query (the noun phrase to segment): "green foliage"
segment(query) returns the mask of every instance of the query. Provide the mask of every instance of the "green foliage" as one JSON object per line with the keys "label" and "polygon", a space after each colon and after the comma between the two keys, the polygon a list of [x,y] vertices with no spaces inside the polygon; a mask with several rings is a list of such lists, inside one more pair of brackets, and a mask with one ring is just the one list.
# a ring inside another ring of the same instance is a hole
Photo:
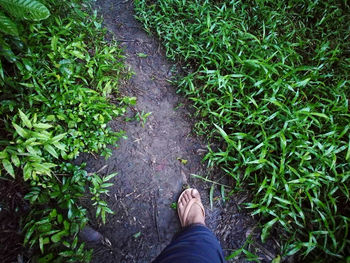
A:
{"label": "green foliage", "polygon": [[2,12],[0,10],[0,29],[3,33],[15,36],[18,36],[18,30],[16,24]]}
{"label": "green foliage", "polygon": [[188,74],[178,82],[180,88],[193,102],[197,116],[202,119],[196,124],[197,132],[212,139],[206,159],[209,166],[219,166],[226,174],[234,179],[235,189],[253,193],[252,201],[245,206],[253,210],[251,215],[262,215],[262,239],[266,240],[270,231],[277,228],[285,232],[282,251],[285,256],[297,253],[311,258],[328,257],[343,258],[349,251],[348,231],[350,223],[349,213],[350,151],[349,123],[350,119],[348,100],[350,95],[349,82],[349,45],[350,7],[346,1],[293,1],[207,1],[191,0],[157,1],[153,2],[138,0],[135,4],[139,19],[143,22],[146,30],[154,30],[164,42],[168,56],[173,59],[178,58],[188,67]]}
{"label": "green foliage", "polygon": [[108,192],[107,188],[113,185],[113,183],[108,183],[109,180],[116,176],[116,174],[114,173],[102,178],[95,174],[89,178],[89,180],[93,186],[88,189],[90,189],[90,193],[93,195],[91,199],[92,201],[96,201],[92,205],[97,206],[96,215],[96,217],[101,216],[103,224],[104,223],[106,222],[106,213],[114,214],[112,213],[114,213],[110,208],[109,209],[107,204],[101,197],[101,195],[105,194],[109,193]]}
{"label": "green foliage", "polygon": [[37,21],[45,19],[49,17],[50,13],[46,6],[39,2],[35,0],[0,0],[0,6],[5,10],[12,16],[16,18],[22,19],[26,19],[30,20]]}
{"label": "green foliage", "polygon": [[[83,1],[56,1],[46,0],[44,4],[51,10],[51,16],[44,20],[34,22],[26,21],[16,24],[17,32],[4,14],[0,12],[0,22],[8,26],[1,29],[7,35],[0,35],[0,76],[1,92],[0,113],[2,117],[0,146],[1,174],[22,181],[29,190],[25,198],[31,203],[31,212],[23,221],[25,237],[24,243],[33,249],[35,255],[33,260],[37,262],[88,262],[91,256],[91,251],[86,250],[77,235],[79,231],[87,222],[87,212],[78,201],[88,191],[96,209],[96,216],[101,218],[102,222],[106,222],[106,214],[112,213],[103,198],[112,184],[108,182],[115,174],[105,177],[95,174],[87,174],[82,167],[75,166],[69,163],[83,152],[101,154],[107,158],[112,152],[108,145],[116,146],[117,141],[124,136],[124,131],[113,131],[108,125],[109,120],[124,114],[128,105],[137,103],[135,98],[121,97],[118,92],[119,79],[130,75],[124,68],[122,51],[115,41],[104,41],[106,30],[102,28],[101,22],[96,13],[92,13],[89,4]],[[45,18],[50,14],[44,5],[35,1],[0,1],[0,5],[10,14],[20,18],[39,20]]]}
{"label": "green foliage", "polygon": [[40,262],[51,262],[48,258],[52,259],[55,258],[57,262],[89,262],[92,251],[84,250],[84,244],[79,243],[78,232],[87,224],[87,210],[80,205],[78,200],[86,194],[86,185],[92,197],[93,205],[97,207],[96,216],[101,216],[104,223],[106,213],[113,213],[102,199],[102,195],[108,193],[107,187],[114,185],[107,182],[116,175],[112,174],[103,178],[96,174],[90,175],[85,171],[79,167],[67,163],[60,166],[61,174],[36,184],[32,184],[31,191],[24,197],[30,201],[32,207],[41,206],[54,201],[55,205],[45,209],[32,209],[24,228],[25,234],[24,244],[28,244],[31,247],[38,246],[43,254],[37,257]]}
{"label": "green foliage", "polygon": [[[50,16],[50,13],[46,6],[39,2],[35,0],[0,0],[0,7],[8,13],[8,14],[16,19],[15,21],[8,17],[4,12],[0,11],[0,56],[4,58],[10,62],[13,62],[17,59],[10,46],[13,45],[20,49],[23,47],[23,42],[19,38],[20,32],[19,28],[23,29],[22,28],[22,24],[17,20],[28,20],[37,21],[45,19]],[[0,83],[1,85],[4,78],[4,74],[1,62],[0,63]]]}
{"label": "green foliage", "polygon": [[[249,235],[246,240],[242,247],[236,250],[226,257],[226,260],[236,259],[238,257],[242,254],[244,254],[246,262],[260,262],[259,258],[257,255],[250,252],[247,247],[254,242],[251,238],[251,235]],[[273,260],[272,263],[275,263],[275,260]]]}
{"label": "green foliage", "polygon": [[[29,215],[24,228],[25,233],[24,245],[28,244],[30,247],[39,246],[42,254],[36,256],[39,262],[50,262],[54,259],[58,262],[88,262],[91,255],[91,251],[84,251],[84,244],[80,244],[78,237],[79,230],[84,227],[87,222],[86,210],[79,205],[77,201],[85,192],[85,186],[89,179],[89,177],[85,171],[68,164],[64,167],[62,167],[62,171],[66,170],[69,174],[65,175],[61,173],[60,177],[56,176],[52,179],[48,179],[37,184],[33,184],[29,193],[25,196],[34,208]],[[54,201],[55,206],[40,209],[37,207]]]}
{"label": "green foliage", "polygon": [[[43,175],[52,176],[52,170],[50,169],[56,166],[53,162],[48,162],[51,158],[47,155],[50,155],[56,159],[59,159],[58,151],[65,156],[66,146],[60,142],[66,135],[65,133],[54,135],[50,131],[53,126],[46,123],[38,123],[36,113],[32,119],[30,119],[19,109],[19,116],[15,114],[14,119],[21,118],[21,124],[12,123],[13,129],[14,127],[13,141],[4,142],[2,146],[7,145],[1,153],[0,159],[4,162],[8,163],[7,167],[12,166],[8,169],[6,169],[11,176],[15,176],[12,165],[16,167],[21,167],[23,170],[23,177],[25,181],[30,180],[37,181],[39,180],[38,175]],[[9,172],[10,169],[13,172]]]}
{"label": "green foliage", "polygon": [[142,123],[142,124],[143,129],[147,121],[147,118],[153,113],[151,112],[147,112],[141,111],[143,112],[137,112],[136,116],[135,114],[135,119],[140,122]]}

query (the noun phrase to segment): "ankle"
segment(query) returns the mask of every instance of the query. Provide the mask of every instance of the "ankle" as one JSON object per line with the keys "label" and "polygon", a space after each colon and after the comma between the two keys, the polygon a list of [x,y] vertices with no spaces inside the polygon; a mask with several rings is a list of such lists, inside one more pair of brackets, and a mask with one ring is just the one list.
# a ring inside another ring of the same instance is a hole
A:
{"label": "ankle", "polygon": [[202,215],[195,215],[191,218],[189,218],[186,225],[188,226],[189,225],[196,224],[200,224],[205,226],[205,220]]}

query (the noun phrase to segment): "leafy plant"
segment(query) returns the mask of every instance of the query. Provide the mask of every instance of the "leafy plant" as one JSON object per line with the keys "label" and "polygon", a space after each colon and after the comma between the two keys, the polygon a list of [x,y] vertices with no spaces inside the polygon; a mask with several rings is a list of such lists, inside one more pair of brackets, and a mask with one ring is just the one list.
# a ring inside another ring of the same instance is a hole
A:
{"label": "leafy plant", "polygon": [[[37,21],[45,19],[49,17],[50,13],[46,6],[39,2],[35,0],[0,0],[0,6],[10,15],[15,18],[20,19],[26,19],[30,20]],[[17,23],[13,21],[4,13],[0,11],[0,31],[6,34],[14,36],[19,36]]]}
{"label": "leafy plant", "polygon": [[[241,248],[237,249],[228,256],[227,255],[226,260],[229,260],[234,259],[242,254],[244,254],[245,258],[248,262],[260,262],[259,257],[255,254],[251,253],[247,247],[251,244],[253,243],[253,241],[251,237],[251,235],[249,235],[247,239]],[[272,263],[274,263],[273,261]]]}
{"label": "leafy plant", "polygon": [[142,123],[142,127],[144,127],[147,121],[147,118],[153,113],[151,112],[146,112],[146,114],[143,110],[140,114],[140,112],[137,113],[135,117],[137,121],[141,122]]}
{"label": "leafy plant", "polygon": [[[23,47],[23,43],[20,39],[20,32],[21,24],[17,20],[28,20],[37,21],[45,19],[49,17],[50,13],[46,6],[39,2],[35,0],[0,0],[0,6],[7,14],[1,11],[0,12],[0,55],[7,59],[9,62],[13,62],[17,59],[10,45],[13,44],[19,48]],[[0,77],[4,80],[4,75],[2,65],[0,60]],[[16,19],[16,20],[12,20],[11,16]],[[10,17],[7,15],[8,13]]]}
{"label": "leafy plant", "polygon": [[137,53],[138,57],[142,58],[146,58],[149,56],[147,54],[143,53]]}
{"label": "leafy plant", "polygon": [[[64,174],[56,175],[53,180],[47,180],[44,188],[39,185],[32,186],[31,191],[24,197],[30,201],[33,208],[28,217],[30,218],[24,228],[26,232],[24,244],[28,244],[32,247],[38,244],[43,256],[36,255],[39,262],[49,262],[55,257],[64,262],[86,262],[90,261],[92,251],[84,249],[84,244],[79,242],[78,233],[87,223],[87,210],[80,205],[78,200],[86,194],[86,185],[90,185],[89,189],[92,199],[96,203],[92,204],[97,207],[96,216],[101,216],[103,222],[105,222],[105,213],[113,213],[102,199],[102,194],[108,194],[107,188],[113,184],[107,182],[116,175],[112,174],[101,179],[97,174],[88,175],[86,171],[70,164],[66,164],[60,168],[68,174]],[[56,203],[55,208],[40,209],[41,206],[51,202]],[[53,252],[58,251],[58,255]]]}
{"label": "leafy plant", "polygon": [[146,30],[155,32],[163,41],[168,56],[181,62],[188,67],[187,74],[177,82],[180,90],[192,100],[197,116],[201,119],[196,125],[196,132],[211,139],[205,159],[209,166],[218,166],[229,176],[233,178],[235,191],[250,191],[253,199],[245,206],[252,210],[252,215],[260,215],[262,226],[262,240],[266,239],[272,229],[278,229],[283,242],[282,251],[284,255],[300,254],[314,259],[343,258],[349,253],[349,219],[350,149],[348,99],[350,94],[349,83],[349,68],[350,62],[348,53],[350,10],[348,3],[341,1],[223,1],[201,1],[195,0],[153,1],[136,0],[135,4],[138,18],[142,21]]}
{"label": "leafy plant", "polygon": [[45,19],[49,17],[50,13],[46,6],[39,2],[40,1],[32,0],[0,0],[0,6],[5,10],[12,16],[16,18],[22,19],[26,19],[30,20],[37,21]]}
{"label": "leafy plant", "polygon": [[[116,146],[119,139],[125,137],[123,131],[113,131],[107,123],[114,118],[124,114],[128,105],[136,103],[136,98],[121,97],[118,91],[119,79],[131,76],[124,67],[122,51],[114,40],[108,42],[104,39],[106,31],[102,26],[97,14],[92,12],[88,2],[82,1],[59,1],[47,0],[42,4],[36,1],[22,0],[0,0],[0,5],[14,17],[24,19],[20,25],[16,23],[18,35],[9,35],[11,23],[6,16],[0,16],[8,25],[6,34],[0,35],[1,50],[0,57],[2,63],[0,69],[2,85],[0,111],[2,117],[0,146],[1,172],[3,177],[11,177],[23,183],[28,190],[25,198],[30,202],[31,212],[23,218],[24,244],[30,247],[33,252],[33,260],[37,262],[89,262],[91,253],[78,238],[78,233],[88,221],[86,209],[81,205],[80,199],[89,192],[96,210],[96,216],[101,218],[102,222],[106,222],[106,214],[112,213],[103,198],[108,192],[107,188],[112,185],[109,181],[115,174],[104,177],[97,174],[90,175],[81,167],[72,165],[71,161],[83,152],[103,154],[107,159],[111,152],[109,145]],[[23,45],[21,47],[7,48],[9,42]],[[51,12],[51,16],[44,20],[49,15],[48,8]]]}
{"label": "leafy plant", "polygon": [[[22,122],[20,126],[13,121],[12,125],[15,131],[13,141],[5,142],[7,146],[1,152],[0,156],[4,169],[13,177],[15,177],[14,167],[20,167],[22,164],[23,172],[23,177],[25,181],[30,180],[37,181],[39,180],[38,175],[44,175],[51,176],[52,173],[51,168],[57,166],[53,163],[45,161],[50,160],[47,155],[50,155],[58,160],[59,156],[58,151],[63,155],[65,154],[65,144],[59,143],[66,135],[65,133],[59,134],[55,136],[49,131],[53,126],[49,124],[37,122],[37,116],[35,113],[33,118],[29,119],[27,115],[20,110],[19,111],[19,116]],[[18,115],[13,118],[16,119]]]}
{"label": "leafy plant", "polygon": [[109,180],[116,176],[116,173],[114,173],[102,178],[96,174],[89,178],[92,185],[92,187],[90,187],[90,192],[93,196],[90,200],[95,201],[92,205],[97,206],[96,215],[96,217],[101,216],[103,224],[104,223],[106,222],[106,213],[113,214],[114,212],[109,208],[107,204],[101,197],[101,195],[105,194],[109,193],[108,192],[107,188],[113,185],[113,183],[108,183]]}

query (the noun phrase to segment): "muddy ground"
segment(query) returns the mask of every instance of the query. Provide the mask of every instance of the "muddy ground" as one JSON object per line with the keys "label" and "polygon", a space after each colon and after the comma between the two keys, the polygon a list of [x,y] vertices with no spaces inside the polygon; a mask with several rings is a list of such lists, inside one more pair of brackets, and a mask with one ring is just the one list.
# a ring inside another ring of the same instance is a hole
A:
{"label": "muddy ground", "polygon": [[[191,173],[209,177],[227,183],[214,172],[207,169],[201,161],[206,151],[206,142],[193,135],[192,128],[195,121],[188,103],[181,94],[176,94],[176,89],[168,81],[179,72],[179,67],[167,60],[163,49],[157,39],[143,32],[142,25],[134,19],[133,1],[98,0],[95,7],[104,18],[105,25],[125,49],[126,62],[134,73],[130,81],[120,89],[123,94],[138,97],[137,105],[129,111],[128,118],[140,113],[152,112],[145,124],[137,120],[126,122],[118,120],[110,122],[113,129],[126,131],[128,139],[120,141],[120,147],[113,150],[113,155],[107,160],[89,155],[81,156],[77,162],[86,162],[88,172],[100,171],[102,175],[118,172],[118,176],[114,178],[114,186],[110,188],[110,194],[107,200],[110,207],[116,214],[108,216],[105,226],[94,220],[94,211],[90,211],[91,225],[111,241],[111,246],[99,245],[95,247],[93,262],[149,262],[157,256],[180,228],[176,212],[171,206],[176,200],[184,186],[189,185],[200,190],[207,212],[207,225],[217,235],[227,255],[246,244],[246,248],[256,252],[262,262],[270,262],[276,255],[277,242],[273,239],[263,245],[258,242],[248,243],[246,238],[259,239],[259,230],[256,222],[237,206],[246,200],[247,196],[241,194],[224,203],[220,197],[219,191],[215,192],[213,207],[210,207],[208,194],[211,184],[191,177]],[[245,262],[244,256],[234,261]],[[139,53],[147,54],[147,57],[140,57]]]}

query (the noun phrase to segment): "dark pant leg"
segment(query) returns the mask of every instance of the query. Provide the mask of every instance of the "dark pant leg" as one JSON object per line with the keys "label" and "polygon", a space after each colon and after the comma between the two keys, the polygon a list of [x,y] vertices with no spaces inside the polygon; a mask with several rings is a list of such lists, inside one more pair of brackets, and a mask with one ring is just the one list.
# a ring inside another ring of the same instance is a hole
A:
{"label": "dark pant leg", "polygon": [[217,239],[213,233],[206,227],[202,225],[197,224],[186,227],[180,234],[178,234],[172,241],[161,253],[152,263],[223,263],[225,262],[222,249]]}

